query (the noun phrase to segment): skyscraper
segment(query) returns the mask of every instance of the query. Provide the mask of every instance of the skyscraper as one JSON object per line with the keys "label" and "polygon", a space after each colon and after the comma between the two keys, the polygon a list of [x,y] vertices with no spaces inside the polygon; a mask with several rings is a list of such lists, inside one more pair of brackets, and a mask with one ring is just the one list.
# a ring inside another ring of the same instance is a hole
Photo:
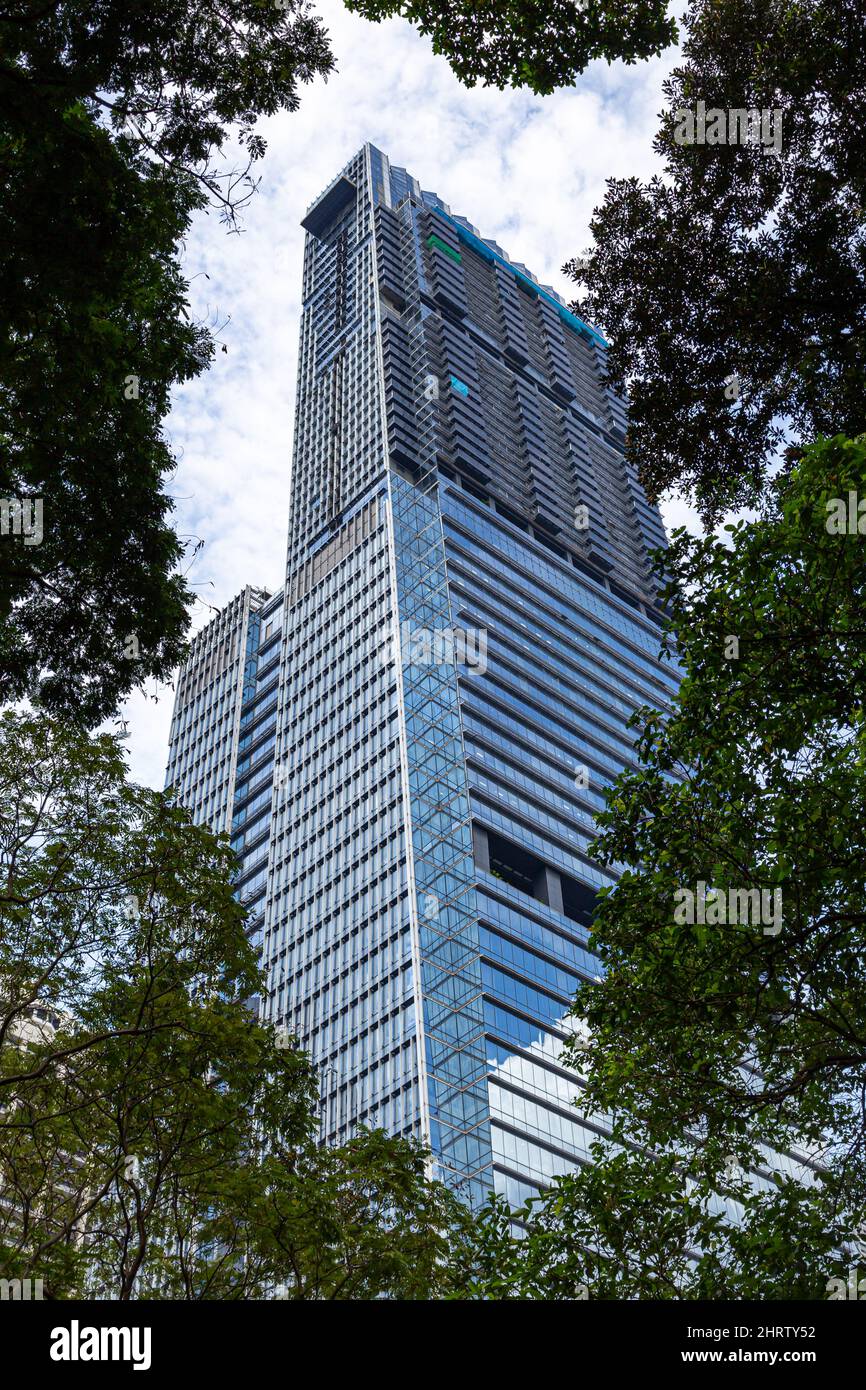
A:
{"label": "skyscraper", "polygon": [[[259,617],[248,617],[237,649],[246,653],[246,688],[235,698],[237,755],[230,763],[233,842],[244,857],[240,890],[258,904],[267,981],[262,1016],[296,1034],[320,1070],[323,1139],[335,1143],[363,1122],[427,1140],[442,1175],[472,1202],[494,1187],[517,1202],[586,1157],[594,1132],[575,1107],[581,1079],[558,1062],[576,982],[599,971],[586,932],[596,891],[612,880],[586,854],[604,788],[634,756],[626,721],[637,704],[669,702],[677,675],[658,659],[661,622],[646,555],[665,535],[624,456],[625,407],[603,383],[605,341],[528,270],[367,144],[308,209],[287,567],[283,594],[263,601],[282,617],[279,670],[265,652]],[[185,765],[188,732],[176,715],[171,768]]]}

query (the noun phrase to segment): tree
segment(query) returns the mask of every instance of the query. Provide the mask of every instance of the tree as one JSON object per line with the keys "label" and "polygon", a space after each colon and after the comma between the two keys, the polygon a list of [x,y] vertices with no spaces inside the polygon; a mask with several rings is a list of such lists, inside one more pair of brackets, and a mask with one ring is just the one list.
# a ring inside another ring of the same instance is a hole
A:
{"label": "tree", "polygon": [[[805,1189],[793,1178],[781,1178],[778,1185],[757,1192],[735,1176],[727,1180],[726,1203],[706,1178],[692,1176],[673,1152],[649,1154],[600,1140],[592,1146],[592,1162],[556,1179],[546,1192],[512,1212],[503,1199],[494,1199],[483,1209],[455,1254],[450,1297],[461,1299],[529,1299],[545,1301],[710,1300],[822,1300],[848,1285],[852,1266],[842,1249],[848,1231],[829,1194],[820,1188]],[[853,1265],[859,1279],[864,1272],[854,1256]]]}
{"label": "tree", "polygon": [[[862,946],[866,914],[866,750],[863,604],[866,564],[856,508],[848,531],[849,493],[866,500],[866,438],[815,444],[775,487],[775,504],[765,517],[728,527],[730,544],[676,532],[665,558],[670,574],[671,631],[685,675],[673,712],[638,712],[640,769],[620,776],[598,825],[600,862],[625,866],[614,891],[603,897],[592,930],[607,969],[604,982],[581,990],[580,1005],[595,1031],[593,1093],[600,1104],[623,1107],[648,1121],[705,1126],[705,1138],[747,1136],[759,1122],[765,1138],[776,1143],[794,1128],[812,1146],[843,1136],[856,1171],[866,1137],[861,1092],[866,1079],[866,984]],[[843,501],[845,530],[836,530]]]}
{"label": "tree", "polygon": [[513,1214],[495,1202],[484,1213],[457,1282],[462,1297],[614,1298],[826,1298],[866,1272],[866,773],[866,664],[863,615],[866,596],[866,437],[819,441],[773,483],[764,515],[729,527],[726,541],[676,532],[661,561],[668,571],[669,637],[684,675],[672,710],[643,709],[634,716],[639,766],[616,779],[593,851],[599,863],[622,870],[617,884],[601,895],[591,934],[605,974],[579,988],[573,1011],[584,1025],[562,1057],[584,1076],[586,1109],[611,1123],[612,1137],[594,1145],[594,1163],[559,1180],[550,1192],[518,1213],[524,1236],[512,1240]]}
{"label": "tree", "polygon": [[[382,1131],[361,1130],[342,1146],[320,1148],[309,1144],[299,1153],[274,1144],[253,1179],[249,1199],[226,1212],[232,1231],[241,1214],[250,1268],[255,1271],[258,1287],[276,1290],[276,1296],[293,1300],[367,1300],[382,1297],[416,1301],[440,1297],[451,1288],[455,1252],[463,1248],[471,1230],[471,1214],[444,1185],[428,1177],[428,1153],[414,1142],[385,1135]],[[226,1217],[221,1214],[213,1228],[214,1238],[221,1241]]]}
{"label": "tree", "polygon": [[[0,13],[3,40],[2,87],[4,115],[23,135],[27,118],[39,112],[59,120],[81,103],[94,115],[103,113],[110,132],[121,133],[164,166],[191,174],[231,216],[244,187],[249,190],[248,167],[262,156],[267,145],[254,129],[257,117],[299,107],[299,86],[334,67],[326,32],[305,0],[226,0],[218,6],[193,6],[186,0],[157,0],[145,9],[110,0],[88,5],[76,0],[9,0]],[[235,137],[248,156],[247,169],[220,168],[216,162],[230,138]]]}
{"label": "tree", "polygon": [[[172,387],[199,374],[211,361],[213,341],[205,326],[191,322],[178,251],[196,210],[215,204],[230,226],[256,186],[250,169],[266,149],[254,126],[257,115],[298,107],[300,85],[333,65],[325,33],[300,0],[232,0],[215,7],[170,0],[142,7],[109,0],[93,5],[74,0],[30,1],[0,10],[0,234],[4,249],[0,298],[0,701],[37,694],[46,711],[91,725],[113,712],[121,698],[151,675],[165,680],[180,659],[192,595],[177,571],[185,549],[170,524],[172,504],[164,486],[175,465],[162,428]],[[223,153],[233,136],[244,154],[238,168]]]}
{"label": "tree", "polygon": [[433,52],[445,56],[458,78],[469,87],[480,83],[501,88],[526,86],[541,96],[572,83],[596,58],[629,63],[655,55],[677,39],[676,25],[661,0],[625,0],[615,5],[606,0],[511,0],[469,4],[435,0],[346,0],[347,7],[376,22],[399,14],[417,26],[422,34],[433,36]]}
{"label": "tree", "polygon": [[229,1299],[265,1297],[280,1289],[293,1298],[429,1297],[445,1278],[447,1251],[464,1221],[448,1191],[427,1177],[427,1155],[415,1144],[366,1131],[341,1148],[319,1152],[315,1085],[309,1061],[291,1039],[257,1023],[248,1003],[263,983],[230,878],[234,860],[226,842],[195,826],[168,795],[128,785],[116,740],[8,713],[0,721],[0,1271],[2,1278],[41,1278],[46,1297]]}
{"label": "tree", "polygon": [[26,499],[36,540],[11,532],[0,536],[0,699],[7,702],[31,693],[49,710],[91,725],[112,712],[123,695],[150,675],[166,680],[181,658],[191,594],[177,570],[184,548],[170,524],[172,504],[162,485],[175,466],[161,427],[173,384],[196,376],[210,360],[212,348],[207,332],[189,322],[176,247],[200,198],[183,180],[151,170],[130,148],[110,139],[81,108],[67,112],[62,142],[47,135],[38,154],[32,140],[18,144],[15,175],[5,163],[0,230],[8,257],[0,284],[5,322],[0,343],[0,488],[5,499]]}
{"label": "tree", "polygon": [[606,200],[591,221],[594,244],[589,254],[565,267],[585,290],[574,307],[608,333],[610,380],[630,393],[629,454],[652,498],[675,486],[691,492],[707,522],[716,521],[726,508],[757,504],[784,447],[796,449],[817,436],[856,435],[862,427],[866,352],[866,247],[863,206],[866,163],[855,113],[864,101],[864,79],[859,56],[866,38],[866,8],[857,0],[692,0],[685,21],[684,60],[665,84],[666,105],[656,143],[665,171],[644,184],[635,178],[609,181]]}

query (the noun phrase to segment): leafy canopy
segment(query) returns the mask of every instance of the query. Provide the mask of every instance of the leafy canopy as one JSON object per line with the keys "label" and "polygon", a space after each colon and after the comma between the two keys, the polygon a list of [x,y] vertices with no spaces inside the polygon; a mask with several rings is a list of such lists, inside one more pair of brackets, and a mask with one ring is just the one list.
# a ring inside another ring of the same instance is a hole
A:
{"label": "leafy canopy", "polygon": [[[670,572],[671,629],[685,674],[673,712],[638,712],[640,770],[623,773],[599,822],[598,857],[625,869],[615,889],[602,898],[592,932],[607,971],[603,983],[582,988],[578,1001],[596,1035],[591,1091],[598,1104],[625,1108],[663,1139],[697,1124],[707,1140],[783,1139],[793,1130],[812,1147],[834,1142],[858,1169],[863,1157],[861,1092],[866,1079],[866,978],[862,947],[866,916],[866,744],[863,621],[866,563],[862,534],[836,531],[837,499],[866,498],[866,439],[837,438],[815,444],[774,488],[774,505],[760,518],[728,527],[729,543],[676,532],[664,560]],[[675,893],[703,882],[719,890],[781,891],[781,921],[753,923],[676,920]]]}
{"label": "leafy canopy", "polygon": [[427,1155],[416,1144],[365,1130],[343,1147],[319,1149],[316,1087],[310,1063],[292,1041],[257,1023],[250,1003],[263,983],[231,880],[235,861],[225,841],[196,826],[168,795],[129,785],[115,739],[92,739],[46,720],[6,714],[0,726],[0,1278],[42,1277],[47,1297],[247,1299],[279,1293],[293,1299],[429,1298],[446,1283],[449,1249],[467,1220],[452,1196],[427,1176]]}
{"label": "leafy canopy", "polygon": [[[178,571],[185,549],[171,525],[172,502],[167,489],[175,464],[162,424],[173,387],[196,376],[210,364],[215,344],[204,325],[192,322],[179,252],[195,211],[214,204],[230,224],[256,187],[250,170],[266,148],[253,126],[258,115],[297,108],[301,85],[332,66],[325,31],[303,3],[232,0],[215,7],[170,0],[138,7],[119,0],[32,0],[3,7],[0,24],[0,500],[27,508],[30,523],[10,521],[0,536],[0,702],[37,695],[46,711],[91,725],[113,712],[124,695],[150,677],[165,679],[181,659],[192,594]],[[238,168],[228,154],[233,141],[243,152]]]}
{"label": "leafy canopy", "polygon": [[[581,1075],[586,1112],[610,1123],[613,1138],[595,1143],[592,1163],[564,1177],[518,1214],[524,1230],[517,1240],[505,1203],[491,1202],[458,1259],[458,1297],[842,1299],[851,1268],[862,1278],[866,1253],[866,1145],[863,1098],[866,1088],[866,749],[864,627],[866,592],[866,438],[820,440],[776,484],[760,518],[730,527],[725,542],[676,532],[663,560],[669,575],[670,628],[685,675],[672,711],[645,709],[636,714],[638,767],[619,776],[599,823],[596,859],[623,872],[616,886],[602,895],[593,925],[593,945],[606,967],[602,979],[581,984],[573,1010],[583,1038],[566,1044],[563,1059]],[[678,893],[704,882],[709,890],[781,894],[781,921],[711,911],[678,914]]]}
{"label": "leafy canopy", "polygon": [[478,83],[499,87],[527,87],[541,96],[572,84],[591,62],[598,59],[630,63],[656,55],[676,40],[676,25],[662,0],[623,0],[615,5],[608,0],[489,0],[468,4],[459,0],[369,0],[345,0],[348,8],[375,22],[398,15],[416,25],[422,34],[432,36],[433,51],[445,57],[458,78],[470,88]]}
{"label": "leafy canopy", "polygon": [[[576,310],[604,329],[612,345],[608,364],[613,382],[630,395],[629,454],[653,498],[676,486],[692,494],[707,521],[717,520],[727,508],[755,504],[783,449],[841,432],[854,438],[862,428],[866,353],[866,160],[857,117],[866,97],[861,55],[866,39],[866,10],[843,0],[695,0],[686,14],[683,59],[664,86],[666,103],[656,144],[664,172],[645,183],[636,178],[612,180],[591,225],[594,244],[587,256],[566,266],[584,290]],[[766,140],[730,144],[729,110],[767,112]],[[707,143],[677,143],[689,132],[678,113],[698,113],[698,104],[726,113],[721,125],[707,121]]]}

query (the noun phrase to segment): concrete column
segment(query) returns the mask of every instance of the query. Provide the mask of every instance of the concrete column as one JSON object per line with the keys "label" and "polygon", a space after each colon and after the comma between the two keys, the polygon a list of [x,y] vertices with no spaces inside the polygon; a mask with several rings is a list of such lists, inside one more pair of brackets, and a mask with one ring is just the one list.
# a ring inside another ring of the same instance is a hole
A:
{"label": "concrete column", "polygon": [[476,868],[481,871],[489,873],[490,867],[488,832],[482,827],[474,823],[472,827],[473,843],[473,851]]}
{"label": "concrete column", "polygon": [[559,913],[564,913],[560,874],[554,869],[547,864],[543,865],[534,885],[534,895]]}

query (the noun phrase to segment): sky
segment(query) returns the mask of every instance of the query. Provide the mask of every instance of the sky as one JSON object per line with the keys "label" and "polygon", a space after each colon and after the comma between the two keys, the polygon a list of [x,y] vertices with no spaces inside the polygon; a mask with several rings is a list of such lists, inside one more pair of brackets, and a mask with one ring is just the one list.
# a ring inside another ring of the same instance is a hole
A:
{"label": "sky", "polygon": [[[196,598],[193,631],[248,583],[276,590],[283,583],[304,233],[299,224],[307,208],[366,140],[374,144],[472,223],[569,300],[576,289],[561,273],[563,262],[589,248],[589,221],[610,177],[649,176],[658,167],[651,146],[662,101],[661,84],[676,55],[632,66],[595,63],[572,88],[547,97],[462,86],[424,38],[402,19],[374,25],[351,14],[336,0],[319,0],[315,7],[329,29],[338,70],[302,89],[300,110],[260,122],[268,151],[257,167],[262,183],[242,216],[241,234],[229,233],[215,211],[197,218],[183,251],[193,314],[207,321],[221,344],[210,371],[176,391],[166,430],[178,467],[167,488],[175,502],[174,523],[181,536],[201,546],[185,567]],[[130,774],[135,782],[163,786],[173,695],[171,686],[150,682],[125,705]],[[674,500],[661,509],[668,528],[690,520],[685,504]]]}

